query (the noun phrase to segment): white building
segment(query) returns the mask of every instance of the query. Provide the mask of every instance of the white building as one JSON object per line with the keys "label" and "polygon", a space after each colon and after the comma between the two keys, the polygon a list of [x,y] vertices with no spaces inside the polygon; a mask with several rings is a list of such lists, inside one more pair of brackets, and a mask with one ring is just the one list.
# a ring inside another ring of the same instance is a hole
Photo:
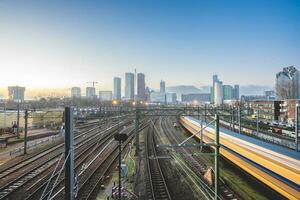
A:
{"label": "white building", "polygon": [[125,99],[128,100],[133,100],[134,98],[134,90],[135,92],[134,85],[134,74],[132,73],[125,73]]}
{"label": "white building", "polygon": [[218,106],[223,104],[223,85],[221,81],[216,81],[214,84],[214,104]]}
{"label": "white building", "polygon": [[111,101],[112,99],[112,91],[99,91],[99,97],[100,101]]}
{"label": "white building", "polygon": [[82,97],[81,96],[81,88],[79,87],[72,87],[71,90],[71,97],[78,98]]}
{"label": "white building", "polygon": [[121,78],[117,77],[114,77],[114,89],[113,96],[114,94],[113,98],[116,100],[121,100]]}

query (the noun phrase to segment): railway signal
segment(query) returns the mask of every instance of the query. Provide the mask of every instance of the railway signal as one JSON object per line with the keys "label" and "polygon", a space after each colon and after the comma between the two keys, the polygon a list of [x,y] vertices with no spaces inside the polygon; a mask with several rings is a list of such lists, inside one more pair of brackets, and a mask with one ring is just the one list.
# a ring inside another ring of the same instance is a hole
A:
{"label": "railway signal", "polygon": [[124,133],[124,129],[125,130],[124,128],[119,134],[117,134],[114,136],[115,140],[119,142],[119,164],[118,168],[119,172],[119,181],[118,192],[118,196],[119,200],[121,200],[122,196],[122,193],[121,188],[122,190],[121,183],[121,177],[122,179],[121,175],[122,169],[121,167],[122,163],[122,143],[128,139],[128,135]]}

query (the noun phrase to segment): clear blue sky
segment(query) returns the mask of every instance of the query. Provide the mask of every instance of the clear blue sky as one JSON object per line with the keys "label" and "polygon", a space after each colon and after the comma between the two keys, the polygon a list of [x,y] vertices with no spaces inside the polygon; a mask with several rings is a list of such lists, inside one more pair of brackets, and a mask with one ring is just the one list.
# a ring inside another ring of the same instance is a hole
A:
{"label": "clear blue sky", "polygon": [[275,75],[283,66],[294,65],[300,70],[300,1],[279,0],[231,0],[181,1],[169,0],[136,1],[114,0],[92,1],[28,0],[24,1],[2,0],[0,4],[0,60],[1,72],[0,87],[5,87],[10,84],[18,84],[30,87],[62,87],[83,84],[87,81],[96,80],[100,82],[103,88],[107,89],[111,88],[113,75],[124,78],[124,72],[136,69],[145,73],[147,84],[153,87],[158,87],[160,79],[164,79],[168,85],[192,84],[197,86],[211,84],[212,74],[217,73],[222,81],[229,84],[237,83],[243,85],[250,84],[273,85]]}

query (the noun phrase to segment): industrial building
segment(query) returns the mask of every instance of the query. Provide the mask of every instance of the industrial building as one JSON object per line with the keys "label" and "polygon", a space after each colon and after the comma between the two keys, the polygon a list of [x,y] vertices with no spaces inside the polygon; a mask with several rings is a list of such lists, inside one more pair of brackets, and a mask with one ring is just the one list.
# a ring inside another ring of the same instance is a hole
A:
{"label": "industrial building", "polygon": [[112,99],[112,91],[99,91],[99,100],[102,101],[111,101]]}
{"label": "industrial building", "polygon": [[210,100],[211,94],[209,93],[198,93],[200,94],[195,93],[193,94],[182,94],[181,97],[181,101],[185,103],[203,102],[210,102],[211,98]]}

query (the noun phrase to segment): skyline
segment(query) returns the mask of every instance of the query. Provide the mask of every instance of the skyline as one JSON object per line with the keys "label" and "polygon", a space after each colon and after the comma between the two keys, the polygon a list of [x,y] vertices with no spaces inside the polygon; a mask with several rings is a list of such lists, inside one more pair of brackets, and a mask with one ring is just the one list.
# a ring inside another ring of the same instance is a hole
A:
{"label": "skyline", "polygon": [[198,87],[211,84],[211,76],[216,73],[229,84],[252,85],[264,85],[273,86],[275,81],[274,75],[284,67],[292,65],[299,69],[300,63],[300,37],[300,11],[300,1],[229,1],[225,2],[219,1],[204,2],[192,1],[183,3],[178,1],[166,2],[135,1],[121,2],[94,2],[87,4],[83,1],[75,1],[71,3],[57,1],[45,2],[28,1],[24,2],[0,1],[0,19],[3,29],[0,34],[0,65],[4,74],[10,74],[1,78],[0,87],[5,87],[9,85],[20,85],[35,88],[64,88],[83,84],[88,81],[97,80],[103,89],[112,89],[112,80],[114,76],[121,77],[124,81],[124,73],[136,69],[146,75],[146,83],[152,88],[159,88],[159,80],[165,80],[168,85],[194,85]]}

